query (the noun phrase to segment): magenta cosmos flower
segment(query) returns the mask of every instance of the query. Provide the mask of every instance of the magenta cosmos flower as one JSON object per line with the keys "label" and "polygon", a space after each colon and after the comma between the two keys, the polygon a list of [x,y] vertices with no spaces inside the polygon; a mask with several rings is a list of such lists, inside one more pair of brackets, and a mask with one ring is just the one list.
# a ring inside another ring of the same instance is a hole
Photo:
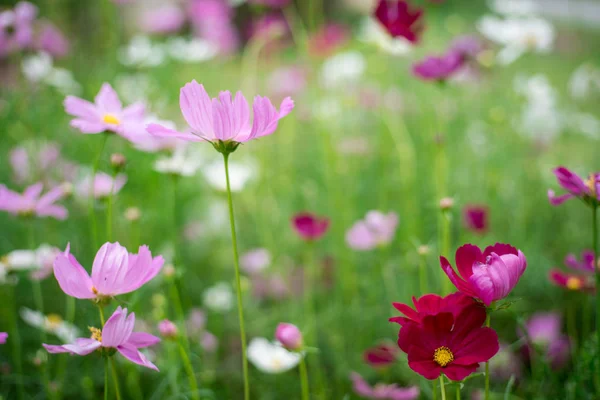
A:
{"label": "magenta cosmos flower", "polygon": [[429,56],[413,65],[412,71],[415,76],[426,81],[445,81],[458,71],[464,64],[464,58],[457,52],[452,51],[440,56]]}
{"label": "magenta cosmos flower", "polygon": [[527,264],[524,254],[519,250],[507,244],[497,243],[493,246],[489,246],[482,252],[477,246],[470,244],[464,245],[457,250],[455,258],[457,268],[461,276],[457,275],[451,265],[445,257],[440,257],[441,267],[458,290],[482,301],[487,307],[493,302],[505,298],[512,291],[525,271]]}
{"label": "magenta cosmos flower", "polygon": [[131,132],[131,130],[140,126],[145,114],[145,106],[141,103],[135,103],[124,108],[117,94],[109,83],[104,83],[101,88],[93,103],[83,99],[73,96],[67,96],[64,102],[65,110],[68,114],[76,117],[70,123],[70,125],[85,134],[96,134],[104,132],[113,132],[127,138],[137,132]]}
{"label": "magenta cosmos flower", "polygon": [[489,227],[489,210],[487,206],[481,205],[466,205],[463,210],[463,221],[466,228],[472,232],[478,234],[484,234],[488,231]]}
{"label": "magenta cosmos flower", "polygon": [[0,344],[5,344],[7,339],[8,339],[8,333],[4,332],[0,332]]}
{"label": "magenta cosmos flower", "polygon": [[99,349],[115,350],[129,360],[139,365],[158,371],[158,368],[141,353],[139,349],[151,346],[160,342],[159,338],[144,332],[133,332],[135,321],[135,314],[131,313],[127,316],[127,309],[123,309],[119,306],[107,321],[102,329],[90,327],[91,334],[91,338],[77,338],[73,344],[55,345],[43,344],[44,348],[51,354],[63,353],[76,354],[82,356],[87,355]]}
{"label": "magenta cosmos flower", "polygon": [[555,284],[566,289],[578,291],[585,291],[589,292],[595,289],[594,274],[595,270],[594,265],[595,260],[593,251],[589,250],[584,250],[581,255],[581,262],[574,254],[570,254],[565,257],[564,264],[571,270],[575,271],[577,273],[567,272],[554,268],[549,272],[549,279]]}
{"label": "magenta cosmos flower", "polygon": [[397,323],[402,326],[412,323],[421,324],[425,317],[431,315],[435,315],[442,312],[447,312],[456,317],[461,313],[464,308],[475,303],[472,298],[460,292],[456,292],[446,296],[442,297],[436,294],[426,294],[417,299],[414,295],[412,299],[414,305],[414,309],[407,304],[394,302],[393,305],[395,309],[401,312],[404,316],[393,317],[388,319],[391,322]]}
{"label": "magenta cosmos flower", "polygon": [[363,360],[373,368],[384,368],[389,366],[393,364],[397,361],[397,356],[399,351],[397,346],[395,344],[389,343],[384,342],[377,345],[366,350],[363,354]]}
{"label": "magenta cosmos flower", "polygon": [[374,386],[372,386],[366,381],[357,372],[351,372],[351,379],[353,383],[353,389],[356,394],[364,398],[380,400],[414,400],[418,399],[420,392],[418,386],[413,386],[405,388],[400,387],[396,384],[392,384],[378,383]]}
{"label": "magenta cosmos flower", "polygon": [[68,214],[67,208],[54,203],[64,197],[65,193],[63,186],[57,186],[42,196],[43,184],[40,182],[26,188],[22,194],[9,190],[5,186],[0,184],[0,210],[8,212],[15,215],[26,216],[51,217],[61,220],[67,219]]}
{"label": "magenta cosmos flower", "polygon": [[301,332],[298,327],[292,324],[288,323],[279,323],[276,329],[275,337],[282,345],[285,348],[292,351],[296,351],[300,350],[303,346],[303,336]]}
{"label": "magenta cosmos flower", "polygon": [[553,170],[560,186],[565,189],[568,193],[560,196],[556,196],[554,190],[548,190],[548,197],[551,204],[555,206],[559,205],[568,200],[575,197],[582,199],[583,201],[592,206],[598,206],[600,199],[600,173],[591,173],[588,178],[584,180],[576,174],[564,167],[559,167]]}
{"label": "magenta cosmos flower", "polygon": [[310,241],[320,239],[327,231],[329,227],[330,221],[327,217],[320,217],[314,214],[307,212],[303,212],[295,215],[292,219],[292,225],[297,234],[303,239]]}
{"label": "magenta cosmos flower", "polygon": [[421,19],[423,15],[423,10],[419,8],[412,11],[409,8],[409,3],[405,0],[380,0],[375,10],[374,16],[392,37],[403,37],[413,43],[418,42],[423,30],[423,25]]}
{"label": "magenta cosmos flower", "polygon": [[67,295],[81,299],[93,299],[99,301],[136,290],[156,276],[164,264],[164,260],[161,255],[153,258],[148,246],[140,246],[137,254],[128,253],[127,249],[118,243],[105,243],[98,252],[93,262],[91,277],[70,252],[70,245],[67,245],[65,252],[58,255],[54,262],[54,274],[61,288]]}
{"label": "magenta cosmos flower", "polygon": [[183,116],[190,127],[192,133],[182,133],[158,124],[150,124],[147,128],[148,132],[158,137],[175,137],[189,141],[209,141],[216,147],[225,144],[232,144],[234,150],[238,144],[257,138],[271,134],[276,130],[279,120],[290,113],[294,106],[293,101],[288,97],[283,100],[278,112],[267,97],[255,96],[253,105],[254,119],[250,124],[250,114],[248,102],[241,92],[237,92],[234,99],[229,91],[220,92],[219,97],[211,99],[202,85],[194,80],[182,87],[180,93],[180,105]]}
{"label": "magenta cosmos flower", "polygon": [[348,246],[355,250],[371,250],[388,244],[393,240],[398,223],[398,215],[392,211],[386,214],[379,211],[369,211],[363,220],[360,220],[354,224],[346,234],[346,242]]}

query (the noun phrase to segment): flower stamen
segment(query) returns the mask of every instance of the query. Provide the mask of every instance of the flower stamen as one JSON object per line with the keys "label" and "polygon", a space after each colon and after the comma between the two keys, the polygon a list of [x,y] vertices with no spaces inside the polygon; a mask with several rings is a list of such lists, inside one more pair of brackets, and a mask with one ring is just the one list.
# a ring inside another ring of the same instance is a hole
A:
{"label": "flower stamen", "polygon": [[566,283],[566,287],[571,290],[577,290],[581,289],[582,285],[581,279],[576,277],[571,277],[567,279]]}
{"label": "flower stamen", "polygon": [[113,114],[105,114],[103,117],[103,122],[110,124],[116,125],[120,124],[120,120]]}
{"label": "flower stamen", "polygon": [[446,367],[449,364],[454,361],[454,356],[452,352],[448,347],[444,346],[437,348],[434,352],[434,360],[438,365],[442,367]]}
{"label": "flower stamen", "polygon": [[92,334],[91,337],[91,339],[93,339],[99,342],[102,342],[102,332],[100,329],[93,327],[88,327],[88,328]]}

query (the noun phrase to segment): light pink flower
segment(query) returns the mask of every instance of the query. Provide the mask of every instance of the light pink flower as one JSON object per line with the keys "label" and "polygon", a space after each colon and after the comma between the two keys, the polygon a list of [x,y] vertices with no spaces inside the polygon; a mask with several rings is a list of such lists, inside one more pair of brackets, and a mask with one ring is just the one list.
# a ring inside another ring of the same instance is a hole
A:
{"label": "light pink flower", "polygon": [[9,336],[8,333],[4,332],[0,332],[0,344],[5,344],[8,337]]}
{"label": "light pink flower", "polygon": [[418,387],[414,386],[403,388],[395,384],[389,384],[379,383],[374,386],[369,385],[358,373],[354,372],[350,374],[353,385],[354,392],[361,397],[369,399],[386,400],[417,400],[420,392]]}
{"label": "light pink flower", "polygon": [[283,347],[289,350],[294,351],[300,350],[303,346],[303,336],[298,327],[292,324],[288,323],[279,323],[276,329],[275,338],[281,343]]}
{"label": "light pink flower", "polygon": [[253,104],[254,118],[251,125],[250,120],[250,114],[248,102],[241,92],[237,92],[234,99],[229,91],[220,92],[219,97],[211,99],[202,85],[194,80],[181,88],[180,94],[180,105],[183,116],[191,129],[192,133],[182,133],[158,124],[150,124],[147,128],[148,132],[159,137],[174,137],[189,141],[231,142],[240,143],[271,134],[276,130],[279,120],[291,112],[294,106],[293,102],[289,97],[284,99],[278,112],[267,97],[256,96]]}
{"label": "light pink flower", "polygon": [[388,244],[393,240],[398,223],[398,217],[396,213],[392,212],[385,214],[379,211],[369,211],[366,215],[365,219],[357,221],[346,234],[346,241],[349,247],[353,249],[362,251],[369,250]]}
{"label": "light pink flower", "polygon": [[145,110],[144,104],[138,102],[123,108],[122,104],[117,94],[109,83],[104,83],[101,88],[93,103],[75,96],[67,96],[64,102],[65,111],[76,118],[71,121],[70,125],[85,134],[96,134],[104,132],[114,132],[128,139],[133,134],[132,130],[141,126],[140,122],[143,121]]}
{"label": "light pink flower", "polygon": [[26,188],[22,194],[7,189],[4,185],[0,184],[0,210],[8,212],[15,215],[21,215],[25,216],[34,215],[40,217],[52,217],[61,220],[67,219],[68,213],[67,209],[61,205],[53,204],[62,198],[65,194],[62,186],[58,186],[52,189],[42,196],[43,184],[39,182]]}
{"label": "light pink flower", "polygon": [[15,5],[14,9],[5,11],[0,13],[0,57],[5,56],[13,52],[31,47],[33,43],[33,24],[37,15],[38,10],[36,6],[29,2],[21,1]]}
{"label": "light pink flower", "polygon": [[44,348],[51,354],[63,353],[76,354],[82,356],[87,355],[101,348],[108,349],[114,349],[127,359],[139,365],[158,371],[158,368],[141,353],[139,349],[151,346],[160,342],[159,338],[144,332],[133,332],[135,321],[135,314],[131,313],[127,316],[127,309],[123,309],[119,306],[109,319],[106,322],[102,330],[95,328],[89,328],[92,333],[91,338],[77,338],[73,344],[57,345],[53,345],[43,344]]}
{"label": "light pink flower", "polygon": [[[123,187],[127,181],[127,177],[123,174],[118,174],[114,179],[108,174],[100,172],[96,174],[93,184],[93,196],[98,199],[104,198],[108,197],[111,193],[114,195],[118,193]],[[76,189],[77,193],[82,197],[87,198],[92,194],[91,181],[91,177],[89,176],[79,183]]]}
{"label": "light pink flower", "polygon": [[203,335],[202,336],[200,342],[202,349],[206,351],[207,352],[211,353],[217,350],[219,342],[218,338],[213,334],[207,331],[206,331],[201,334]]}
{"label": "light pink flower", "polygon": [[246,273],[251,274],[255,274],[263,270],[269,266],[271,262],[271,256],[268,250],[263,248],[257,248],[259,249],[254,249],[247,252],[240,257],[240,263],[241,267]]}
{"label": "light pink flower", "polygon": [[166,4],[161,6],[150,8],[141,12],[139,23],[141,30],[147,33],[157,33],[161,34],[170,33],[174,33],[180,30],[184,25],[186,17],[184,12],[177,6],[170,4]]}
{"label": "light pink flower", "polygon": [[160,335],[166,338],[173,338],[177,336],[178,330],[177,326],[171,321],[166,319],[163,320],[158,323],[158,329],[160,333]]}
{"label": "light pink flower", "polygon": [[234,11],[227,1],[219,0],[192,0],[188,9],[188,16],[193,27],[195,34],[205,40],[218,49],[219,54],[226,56],[235,52],[241,43],[233,20],[234,16]]}
{"label": "light pink flower", "polygon": [[58,28],[52,22],[45,22],[37,40],[37,47],[41,50],[49,54],[55,58],[60,58],[66,56],[68,53],[70,48],[70,44],[68,40]]}
{"label": "light pink flower", "polygon": [[54,262],[54,274],[61,288],[67,295],[81,299],[94,299],[99,300],[131,292],[139,288],[158,274],[164,263],[163,256],[158,256],[153,258],[148,246],[140,246],[137,254],[128,253],[127,249],[118,243],[106,243],[100,248],[93,262],[91,277],[70,252],[70,245],[67,245],[65,252],[58,255]]}
{"label": "light pink flower", "polygon": [[53,172],[64,164],[60,156],[60,146],[52,141],[41,145],[38,151],[29,154],[28,150],[22,146],[13,147],[10,152],[10,163],[13,173],[15,182],[20,183],[24,183],[36,176],[42,176],[46,182],[48,176]]}
{"label": "light pink flower", "polygon": [[522,337],[526,337],[530,342],[524,346],[524,354],[529,357],[533,351],[533,345],[541,348],[547,360],[551,365],[553,369],[559,369],[566,365],[569,361],[571,349],[571,342],[568,336],[561,333],[562,320],[560,314],[553,312],[540,312],[533,315],[525,324],[526,334],[519,329],[517,333]]}

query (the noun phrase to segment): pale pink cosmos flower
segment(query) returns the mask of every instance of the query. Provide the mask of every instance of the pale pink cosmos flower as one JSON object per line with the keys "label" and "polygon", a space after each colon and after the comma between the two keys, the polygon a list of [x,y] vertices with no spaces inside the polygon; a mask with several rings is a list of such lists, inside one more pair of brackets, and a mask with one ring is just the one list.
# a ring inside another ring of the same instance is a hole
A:
{"label": "pale pink cosmos flower", "polygon": [[114,132],[128,139],[132,134],[131,130],[140,126],[140,122],[144,119],[145,107],[140,101],[124,108],[117,94],[109,83],[104,83],[101,88],[93,103],[75,96],[67,96],[64,102],[65,111],[76,118],[71,121],[70,125],[85,134],[96,134],[104,132]]}
{"label": "pale pink cosmos flower", "polygon": [[165,262],[161,255],[153,258],[148,246],[140,246],[137,254],[129,253],[125,247],[121,246],[118,242],[114,243],[107,242],[99,250],[93,262],[91,277],[71,253],[69,244],[64,252],[58,255],[54,262],[54,274],[61,288],[67,295],[81,299],[91,299],[100,300],[131,292],[136,290],[156,276]]}
{"label": "pale pink cosmos flower", "polygon": [[209,353],[211,353],[217,350],[219,343],[219,341],[217,337],[213,334],[207,331],[206,331],[202,333],[202,335],[200,341],[201,346],[203,350]]}
{"label": "pale pink cosmos flower", "polygon": [[392,384],[378,383],[374,386],[372,386],[366,381],[357,372],[351,372],[351,379],[353,383],[353,389],[356,394],[363,398],[382,400],[415,400],[419,398],[420,392],[419,388],[416,386],[412,386],[404,388],[400,387],[396,384]]}
{"label": "pale pink cosmos flower", "polygon": [[159,338],[148,333],[142,332],[133,332],[135,321],[135,313],[128,314],[128,309],[123,309],[119,306],[107,321],[102,329],[90,327],[91,334],[91,338],[77,338],[73,344],[57,345],[42,344],[49,353],[55,354],[60,353],[78,354],[76,355],[85,356],[101,348],[108,349],[114,349],[127,359],[139,365],[158,371],[158,368],[141,353],[139,349],[151,346],[160,342]]}
{"label": "pale pink cosmos flower", "polygon": [[251,274],[256,274],[262,271],[268,267],[271,263],[271,256],[268,250],[263,248],[258,248],[249,251],[244,254],[240,257],[240,266],[246,273]]}
{"label": "pale pink cosmos flower", "polygon": [[100,172],[96,174],[93,183],[93,190],[91,183],[91,176],[87,177],[77,185],[76,190],[78,195],[84,198],[88,198],[93,193],[94,198],[99,199],[108,197],[111,193],[114,195],[118,193],[123,187],[127,181],[127,177],[123,174],[118,174],[114,179],[108,174]]}
{"label": "pale pink cosmos flower", "polygon": [[149,9],[143,11],[140,16],[139,23],[141,30],[147,33],[155,33],[162,34],[175,33],[181,29],[185,23],[186,17],[184,12],[178,7],[172,4],[167,4]]}
{"label": "pale pink cosmos flower", "polygon": [[0,57],[5,56],[13,52],[31,47],[33,40],[33,24],[37,16],[38,8],[30,2],[22,1],[15,5],[14,9],[5,11],[0,13]]}
{"label": "pale pink cosmos flower", "polygon": [[55,202],[63,198],[65,194],[63,186],[57,186],[42,195],[43,187],[43,183],[39,182],[26,188],[22,194],[7,189],[4,185],[0,184],[0,210],[9,212],[14,215],[45,217],[52,217],[56,219],[63,220],[67,218],[68,212],[64,206],[55,204]]}
{"label": "pale pink cosmos flower", "polygon": [[38,150],[30,154],[24,146],[17,146],[11,149],[9,156],[10,165],[13,172],[15,182],[20,183],[27,182],[35,176],[42,176],[45,182],[50,172],[56,168],[63,166],[64,162],[60,156],[60,146],[53,142],[41,144]]}
{"label": "pale pink cosmos flower", "polygon": [[45,22],[37,40],[37,48],[49,54],[55,58],[60,58],[66,56],[68,53],[70,48],[70,44],[68,40],[60,30],[52,22]]}
{"label": "pale pink cosmos flower", "polygon": [[178,329],[176,325],[172,321],[165,319],[161,321],[160,321],[158,325],[158,329],[160,333],[160,335],[164,337],[165,338],[174,338],[176,337],[178,333]]}
{"label": "pale pink cosmos flower", "polygon": [[0,332],[0,344],[5,344],[8,337],[8,333],[4,332]]}
{"label": "pale pink cosmos flower", "polygon": [[363,251],[370,250],[389,244],[393,240],[398,223],[398,215],[392,211],[387,214],[378,211],[369,211],[366,215],[365,219],[360,220],[353,225],[346,234],[346,241],[349,247],[355,250],[359,250]]}
{"label": "pale pink cosmos flower", "polygon": [[233,20],[234,16],[234,11],[228,1],[216,0],[191,0],[188,10],[188,17],[193,27],[195,34],[205,40],[218,49],[219,54],[226,56],[235,52],[240,45],[240,39]]}
{"label": "pale pink cosmos flower", "polygon": [[279,120],[290,113],[294,107],[294,102],[288,97],[283,100],[279,112],[267,97],[255,96],[253,107],[254,119],[250,124],[250,112],[248,103],[241,91],[237,92],[234,99],[229,91],[220,92],[219,97],[211,99],[202,85],[193,80],[185,85],[180,92],[180,106],[184,118],[190,127],[192,133],[182,133],[158,124],[150,124],[147,128],[148,132],[159,137],[175,137],[183,140],[192,141],[229,142],[242,143],[257,138],[272,134],[277,128]]}
{"label": "pale pink cosmos flower", "polygon": [[276,328],[275,335],[276,340],[280,342],[283,347],[291,351],[297,351],[301,349],[304,345],[303,340],[303,336],[301,332],[297,326],[293,324],[289,323],[279,323]]}

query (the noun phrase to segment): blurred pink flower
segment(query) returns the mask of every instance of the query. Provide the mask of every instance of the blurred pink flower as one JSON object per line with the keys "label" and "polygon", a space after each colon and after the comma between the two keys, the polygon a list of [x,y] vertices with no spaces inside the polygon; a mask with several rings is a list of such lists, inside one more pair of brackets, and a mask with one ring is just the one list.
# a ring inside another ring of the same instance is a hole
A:
{"label": "blurred pink flower", "polygon": [[571,350],[571,346],[569,338],[561,333],[561,327],[562,323],[560,314],[553,312],[541,312],[533,315],[525,324],[526,334],[519,330],[518,333],[521,337],[526,337],[530,342],[524,349],[525,355],[530,356],[531,350],[530,345],[539,347],[544,351],[546,359],[551,365],[553,369],[559,369],[568,363]]}
{"label": "blurred pink flower", "polygon": [[123,309],[119,306],[107,321],[102,329],[89,327],[92,334],[91,338],[77,338],[73,344],[57,345],[53,345],[43,344],[44,348],[51,354],[63,353],[76,354],[82,356],[87,355],[101,348],[110,349],[114,349],[127,359],[139,365],[158,371],[158,368],[141,353],[139,349],[151,346],[160,342],[160,339],[148,333],[142,332],[133,332],[135,321],[135,313],[128,314],[127,308]]}
{"label": "blurred pink flower", "polygon": [[216,351],[218,347],[219,341],[217,337],[213,334],[207,331],[203,331],[200,342],[201,346],[203,350],[209,353],[212,353]]}
{"label": "blurred pink flower", "polygon": [[36,19],[38,10],[36,6],[29,2],[25,1],[21,1],[15,5],[14,9],[1,12],[0,15],[0,58],[16,51],[30,48],[33,44],[33,23]]}
{"label": "blurred pink flower", "polygon": [[100,248],[93,262],[91,277],[79,263],[74,256],[70,254],[70,245],[67,245],[65,252],[58,255],[54,262],[54,274],[61,288],[67,295],[81,299],[96,299],[97,301],[136,290],[156,276],[164,264],[164,260],[161,255],[153,258],[148,246],[140,246],[137,254],[128,253],[127,249],[118,243],[107,243]]}
{"label": "blurred pink flower", "polygon": [[256,96],[253,103],[254,119],[250,125],[250,114],[248,102],[242,93],[238,91],[233,99],[229,91],[220,92],[219,97],[211,99],[202,85],[193,80],[181,89],[180,98],[180,105],[184,118],[190,127],[193,133],[182,133],[158,124],[150,124],[147,128],[148,132],[159,137],[173,137],[189,141],[231,142],[240,143],[271,134],[277,129],[278,121],[292,111],[294,103],[289,97],[283,100],[278,112],[267,97]]}
{"label": "blurred pink flower", "polygon": [[477,205],[474,204],[470,205],[466,205],[463,209],[463,222],[466,228],[472,232],[478,234],[485,234],[489,229],[489,208],[484,205]]}
{"label": "blurred pink flower", "polygon": [[350,35],[349,29],[343,25],[339,24],[331,23],[322,27],[308,39],[308,51],[311,55],[324,58],[330,56],[342,47],[348,42]]}
{"label": "blurred pink flower", "polygon": [[380,344],[370,348],[366,350],[363,354],[363,360],[373,368],[384,368],[394,364],[397,360],[397,357],[399,352],[397,344],[385,343]]}
{"label": "blurred pink flower", "polygon": [[206,325],[206,319],[207,321],[206,313],[201,309],[197,308],[193,308],[190,312],[186,324],[187,330],[189,334],[193,335],[198,334],[203,331]]}
{"label": "blurred pink flower", "polygon": [[292,219],[292,227],[301,238],[308,241],[317,240],[321,238],[328,230],[330,223],[329,218],[324,217],[320,217],[314,214],[307,212],[303,212],[295,215]]}
{"label": "blurred pink flower", "polygon": [[7,189],[4,185],[0,184],[0,210],[9,212],[14,215],[46,217],[52,217],[61,220],[67,219],[68,214],[67,208],[54,203],[63,198],[65,194],[63,186],[58,186],[52,189],[42,196],[43,184],[39,182],[26,188],[22,194]]}
{"label": "blurred pink flower", "polygon": [[576,273],[564,272],[556,268],[551,269],[549,272],[549,277],[550,281],[558,286],[571,290],[587,292],[593,292],[595,289],[595,283],[594,274],[595,270],[594,265],[595,258],[592,250],[584,250],[581,255],[581,260],[580,262],[574,254],[570,254],[566,256],[564,263],[569,269],[579,271]]}
{"label": "blurred pink flower", "polygon": [[70,49],[70,44],[68,40],[59,29],[59,28],[50,22],[44,22],[37,40],[37,48],[49,54],[54,58],[60,58],[66,56]]}
{"label": "blurred pink flower", "polygon": [[400,387],[396,384],[391,384],[379,383],[374,386],[369,385],[357,372],[351,372],[351,379],[353,383],[353,389],[356,394],[364,398],[382,400],[414,400],[418,399],[420,392],[418,386],[413,386],[405,388]]}
{"label": "blurred pink flower", "polygon": [[569,193],[559,196],[555,196],[555,192],[552,190],[548,190],[548,197],[551,204],[555,206],[559,205],[568,200],[575,197],[579,198],[594,207],[598,206],[600,203],[600,173],[597,172],[590,174],[588,178],[584,180],[576,174],[564,167],[559,167],[553,170],[560,186]]}
{"label": "blurred pink flower", "polygon": [[262,15],[252,21],[247,31],[248,36],[250,40],[260,40],[265,42],[263,49],[263,54],[272,54],[283,48],[288,44],[290,37],[290,28],[288,22],[280,12],[274,11],[270,13]]}
{"label": "blurred pink flower", "polygon": [[[100,172],[101,173],[97,173],[93,181],[93,196],[97,199],[107,198],[112,193],[114,195],[118,193],[123,187],[127,181],[127,177],[123,174],[118,174],[114,179],[108,174]],[[91,176],[88,176],[76,186],[76,191],[81,197],[88,198],[92,193]]]}
{"label": "blurred pink flower", "polygon": [[404,0],[380,0],[374,12],[374,16],[393,38],[401,36],[413,43],[418,42],[422,33],[424,27],[422,21],[422,17],[424,12],[422,8],[417,8],[411,12],[408,1]]}
{"label": "blurred pink flower", "polygon": [[183,26],[186,19],[186,15],[180,8],[175,5],[166,3],[168,4],[146,9],[140,14],[139,21],[139,25],[141,30],[147,33],[152,33],[163,34],[174,33],[180,30]]}
{"label": "blurred pink flower", "polygon": [[31,154],[33,160],[30,160],[30,155],[25,147],[19,146],[13,148],[10,152],[9,159],[15,182],[20,183],[26,182],[33,178],[32,176],[41,176],[45,182],[48,175],[54,167],[58,167],[63,162],[60,158],[60,148],[58,144],[50,142],[42,145],[37,152]]}
{"label": "blurred pink flower", "polygon": [[158,329],[161,336],[165,338],[173,338],[177,336],[178,330],[177,326],[171,321],[166,319],[163,320],[158,323]]}
{"label": "blurred pink flower", "polygon": [[188,16],[193,26],[196,35],[207,41],[217,48],[220,55],[229,55],[235,52],[238,48],[240,44],[238,34],[233,21],[234,14],[233,10],[227,1],[217,0],[191,0],[188,10]]}
{"label": "blurred pink flower", "polygon": [[280,67],[271,74],[268,80],[268,86],[270,89],[270,94],[277,99],[283,99],[288,96],[296,96],[306,90],[307,84],[307,72],[304,68],[296,66],[291,66],[287,67]]}
{"label": "blurred pink flower", "polygon": [[9,160],[14,176],[14,180],[18,183],[22,183],[28,180],[30,176],[30,172],[29,157],[27,151],[24,147],[19,146],[11,149],[9,156]]}
{"label": "blurred pink flower", "polygon": [[0,332],[0,344],[5,344],[7,339],[8,339],[8,333],[4,332]]}
{"label": "blurred pink flower", "polygon": [[303,346],[303,336],[298,327],[292,324],[288,323],[279,323],[276,329],[275,334],[275,339],[281,343],[284,348],[291,351],[296,351],[300,350]]}
{"label": "blurred pink flower", "polygon": [[513,353],[508,345],[504,343],[500,343],[500,349],[496,355],[489,360],[490,374],[490,378],[496,381],[502,382],[507,381],[513,376],[518,380],[522,374],[522,361]]}
{"label": "blurred pink flower", "polygon": [[414,64],[412,68],[413,75],[425,81],[444,81],[450,78],[464,65],[464,59],[458,52],[449,52],[440,56],[428,56],[424,59]]}
{"label": "blurred pink flower", "polygon": [[140,124],[143,120],[145,112],[145,106],[138,102],[124,108],[117,94],[109,83],[104,83],[99,93],[95,98],[94,103],[88,101],[74,96],[67,96],[64,102],[65,111],[76,118],[70,121],[70,125],[85,134],[96,134],[104,132],[113,132],[128,139],[133,134],[132,129],[141,126]]}
{"label": "blurred pink flower", "polygon": [[53,264],[55,259],[61,252],[58,248],[46,245],[41,245],[36,251],[36,267],[38,268],[31,272],[30,277],[34,280],[43,280],[49,277],[53,272]]}
{"label": "blurred pink flower", "polygon": [[385,214],[379,211],[369,211],[364,219],[357,222],[346,232],[346,242],[352,249],[361,251],[370,250],[389,244],[393,240],[398,223],[398,217],[396,213],[392,212]]}
{"label": "blurred pink flower", "polygon": [[254,249],[247,252],[240,257],[240,266],[246,273],[251,274],[255,274],[263,270],[268,267],[271,263],[271,258],[270,254],[268,250],[263,248],[257,248],[259,249]]}

